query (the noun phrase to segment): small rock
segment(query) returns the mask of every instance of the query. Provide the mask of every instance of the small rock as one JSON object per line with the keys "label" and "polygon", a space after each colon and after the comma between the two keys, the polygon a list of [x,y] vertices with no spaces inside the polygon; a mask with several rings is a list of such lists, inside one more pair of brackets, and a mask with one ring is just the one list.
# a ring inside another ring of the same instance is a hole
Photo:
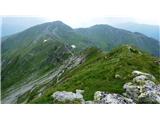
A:
{"label": "small rock", "polygon": [[117,79],[121,78],[122,77],[118,74],[116,74],[115,77]]}
{"label": "small rock", "polygon": [[40,93],[39,92],[38,97],[41,97],[42,95],[42,93]]}
{"label": "small rock", "polygon": [[94,97],[94,101],[100,101],[101,100],[102,92],[101,91],[97,91],[96,93],[95,91]]}
{"label": "small rock", "polygon": [[85,104],[94,104],[94,102],[92,101],[85,101]]}
{"label": "small rock", "polygon": [[112,94],[99,91],[95,92],[94,98],[94,102],[100,104],[133,104],[134,103],[132,99],[130,99],[118,94]]}
{"label": "small rock", "polygon": [[139,54],[143,54],[141,52],[135,49],[129,45],[127,45],[129,51],[133,53]]}
{"label": "small rock", "polygon": [[53,99],[59,102],[64,102],[65,103],[67,101],[74,102],[75,101],[79,101],[80,103],[84,103],[83,95],[81,93],[85,91],[81,90],[76,90],[76,93],[64,91],[60,92],[62,91],[58,91],[54,93],[53,93],[52,97],[55,98]]}
{"label": "small rock", "polygon": [[160,60],[156,60],[156,61],[153,62],[157,64],[160,65]]}

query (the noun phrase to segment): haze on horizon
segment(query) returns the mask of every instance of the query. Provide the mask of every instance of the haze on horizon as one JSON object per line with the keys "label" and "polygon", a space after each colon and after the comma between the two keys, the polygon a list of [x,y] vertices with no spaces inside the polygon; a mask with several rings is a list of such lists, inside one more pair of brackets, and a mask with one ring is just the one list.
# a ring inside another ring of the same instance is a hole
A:
{"label": "haze on horizon", "polygon": [[[19,32],[20,32],[26,29],[35,25],[41,24],[46,22],[61,21],[66,24],[72,27],[73,28],[83,28],[92,26],[98,24],[107,24],[112,26],[117,27],[116,25],[130,23],[142,24],[153,25],[155,24],[151,24],[151,20],[149,24],[146,22],[144,22],[148,20],[146,20],[142,21],[134,18],[128,17],[96,17],[92,18],[92,17],[84,19],[78,19],[78,17],[74,17],[69,19],[64,17],[62,18],[55,17],[55,18],[52,16],[48,17],[44,16],[45,17],[35,16],[2,16],[2,36],[4,36]],[[158,27],[157,24],[156,26]]]}
{"label": "haze on horizon", "polygon": [[78,18],[74,17],[76,18],[72,17],[74,18],[55,18],[51,16],[52,17],[44,17],[44,20],[48,22],[50,22],[54,21],[59,20],[74,28],[88,27],[98,24],[107,24],[112,25],[124,23],[135,23],[139,24],[154,25],[160,25],[157,20],[157,23],[156,20],[152,20],[148,18],[144,19],[129,17],[118,17],[114,16],[113,18],[113,16],[101,17],[90,17],[89,19],[89,17],[85,19],[81,19],[77,17]]}
{"label": "haze on horizon", "polygon": [[[160,25],[160,16],[156,15],[159,8],[159,0],[119,0],[121,1],[115,0],[47,0],[43,1],[35,0],[27,0],[26,2],[19,0],[9,1],[11,0],[5,0],[2,5],[1,3],[0,6],[0,13],[1,17],[17,17],[21,18],[23,17],[27,19],[27,20],[22,19],[16,20],[19,25],[24,25],[28,26],[24,28],[26,28],[39,24],[46,22],[49,22],[59,20],[72,27],[73,28],[85,27],[89,27],[96,24],[111,24],[109,25],[121,23],[132,22],[142,24],[156,25]],[[36,17],[41,18],[38,20],[30,20],[27,18],[31,18]],[[11,25],[15,22],[10,22],[9,24],[14,27],[14,25]],[[6,24],[4,20],[2,26]],[[7,6],[8,10],[7,8],[3,6]],[[29,24],[25,22],[27,22],[28,20]],[[18,5],[15,3],[19,3]],[[12,21],[12,19],[9,20]],[[36,4],[36,9],[35,7]],[[19,27],[18,25],[17,28]]]}

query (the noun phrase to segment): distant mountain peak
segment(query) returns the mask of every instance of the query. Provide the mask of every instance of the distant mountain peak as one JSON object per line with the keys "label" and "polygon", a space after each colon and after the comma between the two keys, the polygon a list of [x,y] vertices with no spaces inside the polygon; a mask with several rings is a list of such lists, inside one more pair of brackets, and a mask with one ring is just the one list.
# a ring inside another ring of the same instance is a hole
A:
{"label": "distant mountain peak", "polygon": [[91,28],[115,28],[107,24],[97,24],[90,27]]}
{"label": "distant mountain peak", "polygon": [[58,20],[56,21],[52,21],[52,23],[59,24],[64,24],[62,21]]}
{"label": "distant mountain peak", "polygon": [[[53,25],[62,26],[66,26],[71,28],[71,27],[61,21],[57,20],[57,21],[48,22],[49,25]],[[44,22],[44,24],[45,24],[45,23]]]}
{"label": "distant mountain peak", "polygon": [[61,21],[53,21],[51,22],[43,23],[32,27],[30,28],[25,30],[25,31],[29,30],[38,31],[43,31],[44,33],[44,30],[54,30],[55,28],[58,29],[58,28],[62,30],[72,30],[72,28]]}

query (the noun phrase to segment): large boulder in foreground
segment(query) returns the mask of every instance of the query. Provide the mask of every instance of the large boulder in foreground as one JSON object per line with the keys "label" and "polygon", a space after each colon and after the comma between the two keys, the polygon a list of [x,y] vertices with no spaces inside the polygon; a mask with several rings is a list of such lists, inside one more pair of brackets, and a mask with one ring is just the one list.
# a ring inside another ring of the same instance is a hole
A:
{"label": "large boulder in foreground", "polygon": [[58,91],[54,93],[53,92],[52,98],[55,100],[52,102],[57,103],[84,103],[83,95],[81,94],[85,91],[81,90],[76,90],[76,93],[64,91]]}
{"label": "large boulder in foreground", "polygon": [[95,91],[94,98],[94,102],[98,104],[133,104],[134,103],[132,99],[127,98],[121,95],[113,93],[114,94],[99,91],[97,91],[96,93]]}
{"label": "large boulder in foreground", "polygon": [[126,83],[123,87],[126,91],[126,93],[124,93],[125,96],[130,98],[134,100],[137,103],[160,103],[160,85],[156,85],[153,81],[155,80],[155,78],[153,75],[146,73],[145,73],[138,71],[133,71],[132,74],[134,77],[132,82]]}

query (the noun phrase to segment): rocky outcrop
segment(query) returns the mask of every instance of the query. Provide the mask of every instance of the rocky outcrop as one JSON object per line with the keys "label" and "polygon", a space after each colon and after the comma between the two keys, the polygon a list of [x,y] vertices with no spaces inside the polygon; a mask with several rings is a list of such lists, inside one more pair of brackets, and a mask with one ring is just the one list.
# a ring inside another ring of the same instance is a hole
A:
{"label": "rocky outcrop", "polygon": [[81,94],[85,91],[81,90],[76,90],[76,93],[64,91],[60,92],[62,91],[58,91],[54,93],[53,94],[52,96],[54,100],[53,102],[56,103],[84,103],[83,95]]}
{"label": "rocky outcrop", "polygon": [[153,82],[155,81],[155,77],[153,75],[146,73],[145,73],[138,71],[133,71],[132,74],[133,78],[132,82],[127,82],[129,83],[124,84],[123,88],[125,89],[125,93],[122,95],[117,94],[113,93],[109,93],[102,91],[96,91],[94,95],[94,100],[92,101],[84,101],[82,93],[85,91],[83,90],[76,90],[76,93],[63,91],[62,92],[58,91],[53,94],[52,96],[54,100],[54,103],[76,103],[95,104],[125,104],[144,103],[160,103],[160,85],[157,85]]}
{"label": "rocky outcrop", "polygon": [[95,93],[94,98],[94,102],[98,104],[133,104],[134,103],[132,99],[130,99],[118,94],[113,94],[115,93],[112,94],[104,92],[98,91],[96,92]]}
{"label": "rocky outcrop", "polygon": [[[143,76],[147,79],[153,81],[155,80],[155,77],[153,75],[146,73],[145,73],[138,71],[133,71],[132,74],[134,77],[137,77]],[[135,78],[135,79],[136,79],[137,78]]]}
{"label": "rocky outcrop", "polygon": [[158,65],[160,65],[160,60],[157,60],[153,62],[156,63]]}
{"label": "rocky outcrop", "polygon": [[99,91],[95,92],[94,99],[94,103],[103,104],[124,104],[141,103],[160,103],[160,85],[157,85],[153,82],[155,81],[155,77],[153,75],[146,73],[145,73],[138,71],[133,71],[132,74],[133,78],[132,82],[127,82],[129,83],[124,84],[123,88],[125,89],[125,92],[123,96],[118,94],[114,94]]}
{"label": "rocky outcrop", "polygon": [[123,88],[127,91],[124,94],[125,96],[130,98],[134,100],[137,103],[160,103],[160,86],[155,84],[153,81],[155,80],[155,77],[154,76],[147,73],[145,73],[138,71],[133,71],[132,74],[134,76],[133,81],[125,84]]}
{"label": "rocky outcrop", "polygon": [[143,54],[141,52],[135,49],[129,45],[127,45],[129,51],[133,53],[139,54]]}

